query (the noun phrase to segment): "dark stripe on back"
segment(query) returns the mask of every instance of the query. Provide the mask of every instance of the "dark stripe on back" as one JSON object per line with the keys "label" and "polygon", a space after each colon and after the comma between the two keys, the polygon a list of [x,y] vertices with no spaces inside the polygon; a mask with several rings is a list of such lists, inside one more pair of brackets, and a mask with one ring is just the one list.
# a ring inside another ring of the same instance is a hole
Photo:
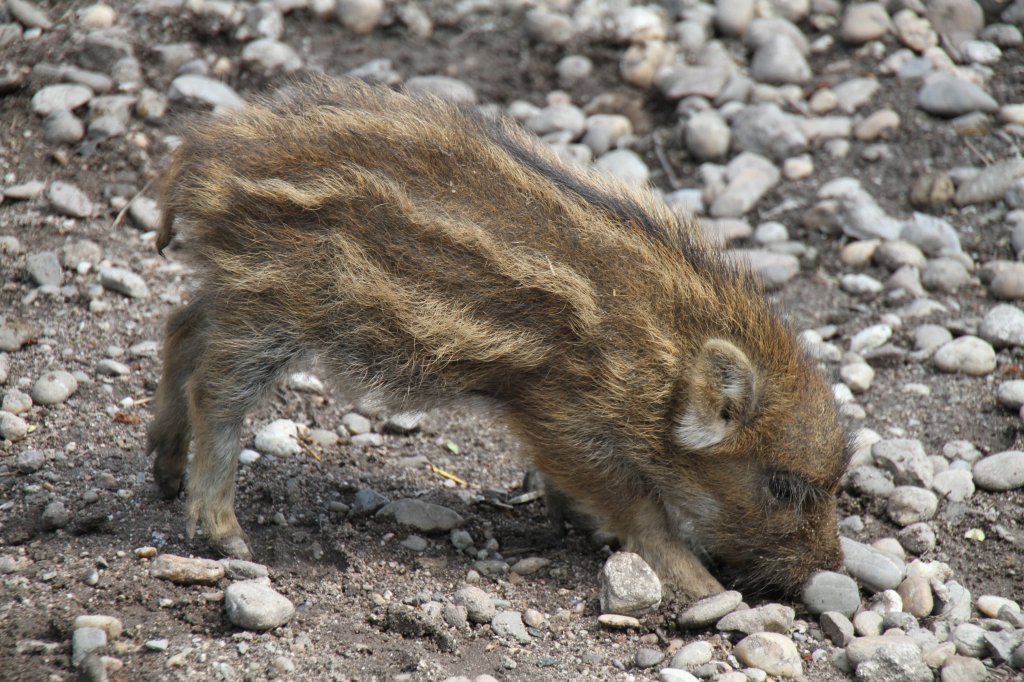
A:
{"label": "dark stripe on back", "polygon": [[625,225],[635,225],[644,234],[655,241],[668,246],[678,247],[671,243],[665,229],[648,215],[640,206],[630,199],[609,195],[583,182],[571,172],[555,166],[525,147],[520,142],[509,135],[506,125],[516,125],[500,120],[488,120],[467,112],[476,119],[484,130],[518,161],[531,169],[556,186],[573,194],[585,202],[605,212]]}

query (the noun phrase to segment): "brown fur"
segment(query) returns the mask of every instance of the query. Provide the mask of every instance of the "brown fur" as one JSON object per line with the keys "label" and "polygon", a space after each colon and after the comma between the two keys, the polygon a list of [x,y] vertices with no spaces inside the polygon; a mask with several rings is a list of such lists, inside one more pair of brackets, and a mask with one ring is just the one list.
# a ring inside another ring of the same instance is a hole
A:
{"label": "brown fur", "polygon": [[178,225],[200,271],[195,300],[171,319],[149,448],[156,452],[155,477],[165,495],[174,496],[181,486],[189,437],[197,440],[187,488],[190,529],[201,523],[214,546],[232,555],[249,555],[232,507],[242,418],[288,365],[312,357],[347,385],[385,397],[395,409],[411,409],[470,395],[489,398],[528,445],[532,461],[557,488],[648,560],[662,577],[693,598],[722,589],[700,561],[709,559],[749,585],[795,590],[813,571],[840,564],[833,495],[847,460],[830,390],[749,274],[726,263],[692,224],[678,221],[654,196],[566,166],[510,121],[488,119],[435,99],[418,99],[356,83],[318,79],[226,117],[212,118],[186,135],[162,181],[164,218],[157,245],[166,247]]}

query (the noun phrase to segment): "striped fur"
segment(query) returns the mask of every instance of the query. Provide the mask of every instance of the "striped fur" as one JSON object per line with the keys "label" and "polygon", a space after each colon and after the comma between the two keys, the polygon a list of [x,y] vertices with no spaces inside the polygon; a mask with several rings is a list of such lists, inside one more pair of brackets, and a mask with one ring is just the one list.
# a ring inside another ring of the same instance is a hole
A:
{"label": "striped fur", "polygon": [[[648,191],[631,189],[564,164],[515,125],[429,98],[415,98],[357,83],[314,79],[230,116],[208,119],[187,134],[163,177],[161,251],[178,230],[200,273],[196,299],[172,319],[165,347],[165,369],[150,437],[159,485],[169,497],[182,487],[189,436],[196,436],[196,458],[188,477],[189,523],[201,523],[216,547],[236,555],[249,553],[232,509],[238,432],[245,414],[287,366],[312,356],[350,387],[383,395],[395,409],[412,409],[472,395],[488,398],[527,442],[533,462],[555,486],[651,561],[662,576],[693,597],[722,589],[696,557],[716,558],[730,571],[791,590],[816,568],[835,567],[839,558],[833,495],[845,463],[844,444],[829,390],[748,272],[728,264],[693,224],[678,219]],[[765,481],[781,469],[822,494],[809,506],[789,509],[764,495]],[[758,570],[783,564],[767,581]],[[188,404],[188,424],[173,416]]]}

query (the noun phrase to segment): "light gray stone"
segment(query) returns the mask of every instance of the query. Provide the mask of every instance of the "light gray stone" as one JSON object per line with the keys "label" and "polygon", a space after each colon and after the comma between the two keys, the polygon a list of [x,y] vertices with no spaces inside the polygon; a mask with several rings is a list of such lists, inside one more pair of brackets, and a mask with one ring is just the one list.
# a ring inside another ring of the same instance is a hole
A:
{"label": "light gray stone", "polygon": [[975,489],[972,472],[964,469],[950,469],[934,475],[931,488],[940,496],[953,502],[962,502],[974,495]]}
{"label": "light gray stone", "polygon": [[913,554],[922,555],[934,549],[936,544],[936,536],[932,527],[928,523],[922,522],[911,524],[904,528],[897,534],[897,538],[904,549]]}
{"label": "light gray stone", "polygon": [[886,498],[894,491],[895,485],[889,472],[869,465],[862,465],[850,469],[844,479],[844,487],[852,493],[863,496]]}
{"label": "light gray stone", "polygon": [[840,36],[845,42],[858,45],[883,37],[893,29],[892,23],[886,10],[881,2],[865,2],[857,4],[848,5],[842,19],[839,31]]}
{"label": "light gray stone", "polygon": [[706,664],[712,660],[714,652],[712,645],[706,641],[700,640],[683,645],[674,655],[671,662],[671,667],[677,669],[689,671]]}
{"label": "light gray stone", "polygon": [[734,218],[742,216],[755,206],[764,194],[777,184],[781,178],[780,170],[768,158],[752,152],[743,152],[731,160],[726,168],[727,184],[710,205],[710,215],[717,218]]}
{"label": "light gray stone", "polygon": [[650,171],[643,159],[635,152],[629,149],[613,149],[600,157],[593,163],[596,169],[629,185],[642,187],[648,183],[650,176]]}
{"label": "light gray stone", "polygon": [[94,206],[85,193],[76,186],[62,181],[54,181],[49,186],[46,193],[51,205],[57,212],[71,217],[84,218],[89,217],[94,210]]}
{"label": "light gray stone", "polygon": [[955,77],[940,77],[926,82],[919,91],[917,97],[917,106],[933,115],[950,118],[976,111],[995,112],[999,106],[996,100],[978,86],[967,80]]}
{"label": "light gray stone", "polygon": [[433,95],[457,104],[470,106],[477,104],[477,94],[471,86],[462,80],[442,75],[429,75],[427,76],[417,76],[409,79],[406,83],[406,89],[411,93],[422,95]]}
{"label": "light gray stone", "polygon": [[750,25],[755,15],[756,4],[754,0],[716,0],[715,7],[714,21],[719,30],[726,36],[742,36]]}
{"label": "light gray stone", "polygon": [[1012,450],[991,455],[983,458],[974,463],[972,472],[974,485],[983,490],[990,491],[1003,491],[1012,490],[1024,486],[1024,451]]}
{"label": "light gray stone", "polygon": [[980,658],[986,654],[988,647],[985,638],[985,630],[979,626],[969,623],[960,623],[954,630],[951,636],[951,640],[955,645],[959,654],[964,656],[968,656],[974,658]]}
{"label": "light gray stone", "polygon": [[827,611],[822,613],[820,618],[819,623],[824,634],[837,646],[844,647],[852,640],[855,635],[854,627],[845,614],[835,611]]}
{"label": "light gray stone", "polygon": [[18,472],[24,474],[30,474],[40,470],[45,465],[46,459],[44,454],[37,450],[31,449],[22,452],[16,457],[15,466]]}
{"label": "light gray stone", "polygon": [[780,288],[799,273],[800,267],[799,261],[794,255],[757,249],[732,249],[726,253],[738,262],[749,268],[756,275],[761,279],[766,289],[775,290]]}
{"label": "light gray stone", "polygon": [[227,616],[231,623],[243,629],[261,631],[270,630],[286,623],[294,616],[295,608],[291,601],[267,585],[254,581],[240,581],[232,584],[225,590],[224,600]]}
{"label": "light gray stone", "polygon": [[905,526],[922,521],[926,521],[934,517],[938,507],[938,499],[934,493],[926,489],[910,486],[898,486],[888,498],[886,508],[887,514],[892,521],[901,526]]}
{"label": "light gray stone", "polygon": [[921,487],[930,487],[933,476],[933,470],[923,446],[919,440],[913,439],[887,439],[875,443],[872,447],[872,455],[877,465],[882,469],[892,474],[894,482],[898,485],[911,485]]}
{"label": "light gray stone", "polygon": [[921,653],[919,648],[912,638],[902,635],[888,635],[886,636],[873,636],[855,637],[846,647],[847,656],[852,667],[856,668],[866,661],[876,657],[879,652],[885,650],[902,652],[906,656],[916,656],[920,657]]}
{"label": "light gray stone", "polygon": [[756,49],[750,64],[751,74],[756,81],[772,84],[803,84],[810,80],[812,73],[811,69],[799,47],[788,35],[778,34],[762,44]]}
{"label": "light gray stone", "polygon": [[72,652],[71,661],[74,666],[79,666],[90,653],[103,651],[107,644],[107,632],[101,628],[93,627],[82,627],[74,630],[72,634]]}
{"label": "light gray stone", "polygon": [[337,0],[336,16],[339,22],[355,35],[366,35],[373,31],[381,20],[385,9],[383,0]]}
{"label": "light gray stone", "polygon": [[660,605],[662,594],[661,582],[654,572],[639,555],[627,552],[616,552],[606,561],[601,574],[601,589],[600,598],[601,612],[635,616],[652,612]]}
{"label": "light gray stone", "polygon": [[47,12],[34,3],[24,0],[7,0],[6,6],[11,15],[26,28],[36,28],[44,30],[48,30],[52,28],[53,24]]}
{"label": "light gray stone", "polygon": [[967,269],[960,260],[953,258],[937,258],[927,262],[921,273],[921,281],[923,286],[930,291],[938,291],[944,293],[953,293],[969,282],[969,275]]}
{"label": "light gray stone", "polygon": [[[904,568],[898,560],[874,548],[846,537],[841,537],[844,556],[844,566],[849,575],[871,592],[877,592],[898,587],[903,578]],[[830,610],[841,610],[835,607]]]}
{"label": "light gray stone", "polygon": [[717,99],[720,95],[732,76],[732,69],[726,66],[717,65],[711,66],[693,66],[679,65],[660,69],[656,77],[656,83],[659,88],[668,99],[676,100],[695,95],[711,100]]}
{"label": "light gray stone", "polygon": [[29,276],[37,286],[60,286],[62,279],[62,273],[61,266],[56,254],[51,251],[41,251],[27,255],[26,266]]}
{"label": "light gray stone", "polygon": [[185,101],[203,104],[214,107],[221,107],[231,109],[243,108],[246,102],[227,84],[206,76],[191,74],[179,75],[173,80],[168,91],[168,97],[173,101]]}
{"label": "light gray stone", "polygon": [[303,451],[298,439],[298,426],[290,419],[277,419],[268,424],[256,434],[254,443],[255,449],[261,453],[281,457],[297,455]]}
{"label": "light gray stone", "polygon": [[794,117],[782,111],[775,103],[748,105],[736,113],[731,121],[733,145],[736,150],[751,152],[779,161],[795,156],[805,151],[809,142]]}
{"label": "light gray stone", "polygon": [[802,601],[810,613],[817,614],[828,612],[836,612],[848,617],[852,615],[860,605],[859,589],[855,581],[850,576],[830,571],[821,571],[814,574],[805,584],[802,591]]}
{"label": "light gray stone", "polygon": [[718,621],[716,628],[722,631],[737,631],[746,634],[753,634],[759,632],[768,632],[787,633],[792,626],[795,615],[794,610],[790,607],[779,604],[768,604],[763,606],[749,609],[744,609],[731,612]]}
{"label": "light gray stone", "polygon": [[61,370],[53,370],[42,375],[33,385],[31,396],[34,403],[40,405],[52,405],[62,403],[75,393],[78,387],[78,382],[71,373]]}
{"label": "light gray stone", "polygon": [[678,626],[682,629],[700,629],[716,622],[739,606],[742,601],[742,594],[736,591],[726,591],[719,594],[707,597],[694,603],[681,612],[677,618]]}
{"label": "light gray stone", "polygon": [[857,666],[856,671],[856,679],[862,682],[889,682],[895,680],[902,682],[933,682],[934,676],[931,670],[924,661],[921,651],[915,647],[914,651],[908,648],[900,649],[882,648],[873,657]]}
{"label": "light gray stone", "polygon": [[657,650],[645,647],[641,647],[637,652],[634,659],[636,667],[640,669],[644,669],[653,667],[659,664],[664,659],[665,655],[661,652]]}
{"label": "light gray stone", "polygon": [[454,597],[455,604],[462,606],[466,609],[468,620],[473,623],[490,623],[497,613],[492,597],[480,588],[471,585],[464,587],[457,591]]}
{"label": "light gray stone", "polygon": [[781,634],[768,632],[749,635],[735,645],[733,652],[737,659],[745,665],[765,671],[770,675],[786,678],[800,677],[803,673],[803,666],[799,651],[791,639]]}
{"label": "light gray stone", "polygon": [[1013,158],[998,162],[984,168],[971,178],[962,183],[957,189],[954,199],[955,203],[959,206],[997,201],[1002,199],[1018,178],[1024,177],[1024,159]]}
{"label": "light gray stone", "polygon": [[968,335],[957,338],[937,349],[932,359],[937,368],[945,372],[966,374],[972,376],[982,376],[990,373],[996,368],[996,361],[995,352],[992,345],[982,339]]}
{"label": "light gray stone", "polygon": [[724,157],[728,151],[731,139],[730,129],[722,117],[714,109],[696,113],[687,121],[684,136],[684,140],[688,150],[695,158],[701,161],[710,161],[719,159]]}
{"label": "light gray stone", "polygon": [[40,116],[47,116],[62,111],[70,112],[87,104],[93,96],[93,91],[84,85],[61,83],[46,86],[40,89],[32,98],[31,105],[33,112]]}
{"label": "light gray stone", "polygon": [[60,110],[47,115],[42,122],[44,133],[44,139],[48,142],[56,145],[77,143],[85,137],[85,126],[82,120],[69,111]]}
{"label": "light gray stone", "polygon": [[528,644],[532,639],[527,630],[522,618],[522,614],[517,611],[502,611],[494,616],[491,622],[491,627],[495,634],[501,637],[509,637],[514,639],[521,644]]}
{"label": "light gray stone", "polygon": [[862,355],[867,352],[882,346],[891,338],[893,331],[891,326],[887,324],[877,324],[865,328],[856,333],[851,339],[850,344],[850,350],[855,353]]}
{"label": "light gray stone", "polygon": [[961,245],[957,231],[949,222],[939,217],[915,211],[911,219],[904,222],[899,238],[914,244],[930,257],[959,253],[961,252]]}
{"label": "light gray stone", "polygon": [[524,122],[525,127],[538,135],[546,135],[552,133],[564,132],[573,140],[577,139],[584,131],[586,127],[586,116],[580,108],[570,104],[552,104],[542,109]]}
{"label": "light gray stone", "polygon": [[995,306],[986,313],[981,322],[978,330],[979,336],[997,348],[1013,347],[1024,345],[1024,312],[1018,306],[1009,304],[1000,304]]}
{"label": "light gray stone", "polygon": [[387,518],[394,518],[399,524],[411,527],[426,533],[447,532],[456,527],[463,525],[464,521],[462,516],[450,508],[416,499],[405,498],[389,503],[376,512],[376,517]]}
{"label": "light gray stone", "polygon": [[0,438],[12,442],[17,442],[24,439],[28,433],[28,424],[25,420],[18,416],[8,412],[0,410]]}
{"label": "light gray stone", "polygon": [[984,664],[976,658],[955,655],[949,657],[943,665],[940,674],[940,682],[983,682],[989,678],[988,671]]}
{"label": "light gray stone", "polygon": [[46,506],[41,516],[41,521],[42,525],[45,530],[54,530],[66,527],[70,521],[70,515],[63,503],[59,500],[54,500]]}
{"label": "light gray stone", "polygon": [[143,299],[148,297],[149,291],[144,279],[137,274],[125,268],[116,267],[102,268],[99,274],[100,281],[104,289],[135,299]]}
{"label": "light gray stone", "polygon": [[246,44],[241,54],[242,62],[254,66],[264,75],[271,75],[277,73],[292,73],[300,69],[303,64],[302,59],[292,47],[280,41],[268,38],[262,38]]}
{"label": "light gray stone", "polygon": [[699,679],[689,672],[673,667],[669,668],[662,668],[659,672],[658,682],[699,682]]}

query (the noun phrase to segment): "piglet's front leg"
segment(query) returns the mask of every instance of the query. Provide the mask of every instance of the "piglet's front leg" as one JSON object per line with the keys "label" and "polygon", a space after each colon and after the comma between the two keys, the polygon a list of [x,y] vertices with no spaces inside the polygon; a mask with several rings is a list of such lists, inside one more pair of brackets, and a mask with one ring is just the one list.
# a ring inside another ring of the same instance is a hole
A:
{"label": "piglet's front leg", "polygon": [[686,601],[692,601],[723,592],[725,588],[707,569],[688,546],[679,539],[670,531],[665,514],[655,503],[646,500],[634,505],[634,511],[631,515],[628,532],[619,536],[626,550],[639,554],[661,578],[664,592],[669,588],[674,589],[677,596]]}

